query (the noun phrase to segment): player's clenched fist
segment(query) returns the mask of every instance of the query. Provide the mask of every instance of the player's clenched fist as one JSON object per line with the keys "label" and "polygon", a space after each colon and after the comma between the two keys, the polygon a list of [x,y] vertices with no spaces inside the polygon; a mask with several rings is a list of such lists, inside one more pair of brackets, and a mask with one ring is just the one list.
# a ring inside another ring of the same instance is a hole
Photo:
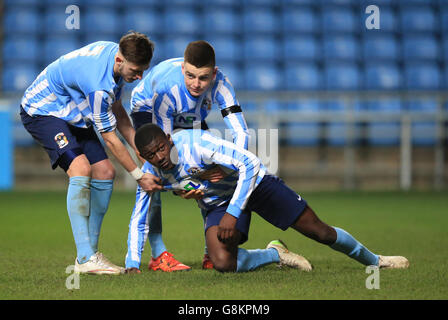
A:
{"label": "player's clenched fist", "polygon": [[149,173],[145,173],[142,177],[141,179],[137,180],[138,183],[143,190],[149,193],[152,193],[156,191],[160,191],[163,190],[163,186],[161,184],[161,179]]}
{"label": "player's clenched fist", "polygon": [[218,240],[222,242],[223,243],[229,243],[233,242],[236,231],[235,225],[236,227],[237,218],[228,213],[225,213],[221,220],[219,225],[218,228]]}

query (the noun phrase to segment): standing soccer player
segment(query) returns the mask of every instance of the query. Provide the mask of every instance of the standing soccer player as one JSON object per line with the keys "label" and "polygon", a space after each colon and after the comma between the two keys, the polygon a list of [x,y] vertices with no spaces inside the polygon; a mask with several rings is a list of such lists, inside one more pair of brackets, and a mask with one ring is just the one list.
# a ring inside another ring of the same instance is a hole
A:
{"label": "standing soccer player", "polygon": [[[155,66],[137,87],[132,92],[131,104],[132,108],[131,116],[135,130],[147,123],[156,123],[168,134],[177,129],[191,129],[195,123],[203,129],[208,129],[204,120],[211,110],[213,104],[218,105],[226,125],[231,130],[234,143],[243,148],[248,149],[249,135],[247,125],[232,85],[226,76],[215,65],[215,53],[213,48],[208,42],[200,40],[189,43],[184,51],[184,58],[177,58],[166,60]],[[149,217],[149,239],[152,257],[149,266],[149,270],[177,271],[187,270],[191,268],[177,261],[167,250],[162,239],[161,201],[159,192],[152,194],[153,200]],[[203,177],[213,180],[223,178],[225,173],[216,167],[205,173]],[[212,268],[207,252],[204,253],[203,268]],[[133,261],[126,259],[127,267],[139,267],[140,261]],[[132,243],[142,240],[134,237],[137,233],[130,232],[128,241]]]}
{"label": "standing soccer player", "polygon": [[108,148],[118,161],[135,179],[142,189],[150,192],[161,189],[157,179],[152,175],[144,174],[133,160],[116,133],[116,128],[135,150],[134,140],[135,132],[120,99],[124,82],[132,82],[141,78],[144,71],[148,68],[153,55],[154,45],[145,35],[132,31],[121,38],[119,44],[105,41],[96,42],[64,55],[46,67],[26,91],[21,101],[20,114],[24,127],[47,152],[53,169],[59,166],[67,173],[69,180],[67,195],[67,209],[77,250],[77,257],[75,263],[75,272],[80,273],[107,274],[121,274],[124,269],[111,263],[98,250],[98,243],[102,222],[111,198],[115,171],[94,129],[98,131]]}
{"label": "standing soccer player", "polygon": [[[165,134],[156,124],[147,124],[136,131],[135,143],[140,155],[147,161],[143,167],[143,171],[152,173],[160,178],[166,190],[183,189],[186,182],[191,183],[198,189],[189,192],[203,194],[197,204],[207,212],[204,228],[208,250],[215,269],[222,272],[246,272],[270,263],[279,263],[307,271],[312,271],[312,266],[304,257],[290,252],[284,243],[278,240],[271,241],[265,249],[248,250],[237,247],[248,239],[251,211],[255,212],[268,222],[282,230],[291,228],[312,239],[346,255],[364,265],[373,265],[382,268],[407,268],[410,262],[403,256],[385,256],[374,254],[349,233],[341,228],[330,226],[321,221],[303,198],[287,186],[278,177],[268,174],[260,159],[250,152],[228,141],[216,137],[203,130],[184,130],[176,133],[172,136]],[[215,183],[200,178],[200,173],[216,163],[229,168],[233,173]],[[132,216],[138,216],[138,210],[146,214],[147,209],[151,204],[151,195],[138,189],[136,205]],[[135,229],[140,231],[140,237],[144,237],[147,230],[143,220],[135,220]],[[141,247],[133,248],[128,246],[128,254],[135,254]]]}

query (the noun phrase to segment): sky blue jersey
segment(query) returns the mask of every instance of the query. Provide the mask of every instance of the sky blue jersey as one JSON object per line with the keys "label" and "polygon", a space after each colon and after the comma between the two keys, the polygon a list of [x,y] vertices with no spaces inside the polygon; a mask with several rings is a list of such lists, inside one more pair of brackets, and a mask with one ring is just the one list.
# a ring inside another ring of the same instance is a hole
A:
{"label": "sky blue jersey", "polygon": [[[218,69],[216,78],[208,90],[199,97],[195,97],[191,95],[185,85],[184,77],[182,73],[181,66],[184,58],[175,58],[161,62],[152,69],[132,92],[131,103],[132,112],[149,112],[154,113],[153,122],[157,124],[167,133],[171,133],[174,127],[191,128],[193,121],[201,121],[205,119],[211,110],[212,105],[217,104],[220,110],[237,105],[239,105],[233,86],[227,77]],[[223,118],[226,125],[232,132],[233,140],[237,145],[247,149],[248,147],[249,135],[247,124],[242,112],[228,114]]]}
{"label": "sky blue jersey", "polygon": [[[178,157],[174,168],[166,171],[158,169],[145,162],[142,170],[153,174],[161,178],[165,190],[184,190],[194,188],[201,188],[205,196],[197,202],[200,208],[211,209],[217,206],[227,206],[228,213],[238,218],[244,209],[251,194],[261,181],[266,173],[266,169],[258,158],[250,152],[226,140],[218,138],[203,130],[182,130],[172,135],[175,151],[171,154]],[[138,185],[136,195],[136,200],[129,227],[128,244],[128,251],[126,259],[126,267],[139,267],[144,246],[149,230],[149,210],[151,203],[151,194],[147,193]],[[227,177],[216,183],[200,179],[198,175],[218,164],[232,171]]]}
{"label": "sky blue jersey", "polygon": [[112,110],[112,104],[120,99],[124,83],[121,76],[117,83],[114,79],[113,69],[115,56],[118,51],[118,44],[113,42],[101,41],[93,43],[62,56],[44,69],[25,92],[21,102],[22,107],[30,116],[37,115],[57,117],[77,127],[86,128],[93,124],[101,132],[109,132],[116,129],[116,120]]}

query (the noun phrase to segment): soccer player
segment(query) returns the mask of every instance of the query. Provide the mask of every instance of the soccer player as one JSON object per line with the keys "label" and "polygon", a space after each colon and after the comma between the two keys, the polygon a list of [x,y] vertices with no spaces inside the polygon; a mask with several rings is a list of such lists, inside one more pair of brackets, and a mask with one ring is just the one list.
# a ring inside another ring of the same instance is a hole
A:
{"label": "soccer player", "polygon": [[125,269],[112,264],[98,249],[98,243],[102,222],[111,198],[115,170],[106,153],[97,135],[96,131],[100,134],[108,148],[118,161],[135,179],[142,189],[150,192],[161,189],[158,179],[152,175],[143,173],[133,160],[116,133],[116,128],[133,148],[135,131],[128,116],[121,103],[121,95],[124,82],[132,82],[141,78],[144,71],[148,68],[153,55],[154,44],[145,35],[135,32],[130,32],[121,38],[119,44],[105,41],[96,42],[64,55],[46,67],[25,92],[21,102],[20,113],[24,127],[47,152],[53,169],[59,166],[67,173],[69,180],[67,195],[67,208],[77,252],[75,263],[75,272],[80,273],[107,274],[120,274]]}
{"label": "soccer player", "polygon": [[[150,172],[160,178],[165,190],[183,189],[186,183],[197,189],[189,192],[202,192],[203,196],[198,201],[199,206],[206,210],[205,233],[208,251],[215,269],[222,272],[241,272],[253,270],[265,264],[279,262],[308,272],[312,269],[311,264],[304,258],[295,254],[291,254],[281,241],[273,241],[263,250],[245,250],[237,246],[247,240],[250,221],[250,212],[254,211],[271,224],[283,230],[290,227],[306,236],[345,254],[365,265],[373,265],[382,268],[407,268],[409,263],[406,258],[399,256],[383,256],[372,253],[349,233],[341,228],[330,226],[320,220],[304,199],[284,184],[278,177],[268,174],[261,162],[254,154],[228,141],[216,137],[205,131],[199,130],[184,130],[169,136],[155,124],[148,124],[138,129],[135,136],[135,144],[141,156],[147,161],[143,167],[143,172]],[[151,205],[151,193],[142,192],[138,187],[136,201],[129,231],[139,233],[139,237],[144,238],[147,231],[144,219],[135,219]],[[216,164],[230,168],[233,173],[216,183],[200,179],[198,174]],[[128,259],[138,258],[143,242],[139,242],[136,247],[128,243]],[[128,269],[129,274],[136,270]]]}
{"label": "soccer player", "polygon": [[[204,120],[211,110],[212,105],[216,104],[220,110],[227,128],[231,130],[234,143],[247,150],[249,137],[247,125],[232,85],[227,78],[215,64],[215,53],[213,48],[208,42],[200,40],[189,43],[184,52],[184,57],[166,60],[155,66],[133,91],[131,101],[132,110],[131,115],[135,129],[146,123],[156,123],[167,133],[172,133],[173,129],[192,128],[195,122],[198,126],[206,131],[207,125]],[[162,228],[160,192],[152,195],[153,200],[149,217],[149,240],[152,258],[149,264],[149,270],[177,271],[187,270],[191,268],[177,261],[167,250],[162,239]],[[214,180],[223,178],[226,173],[214,167],[202,177]],[[212,268],[206,249],[203,260],[203,268]],[[131,242],[138,239],[129,239]]]}

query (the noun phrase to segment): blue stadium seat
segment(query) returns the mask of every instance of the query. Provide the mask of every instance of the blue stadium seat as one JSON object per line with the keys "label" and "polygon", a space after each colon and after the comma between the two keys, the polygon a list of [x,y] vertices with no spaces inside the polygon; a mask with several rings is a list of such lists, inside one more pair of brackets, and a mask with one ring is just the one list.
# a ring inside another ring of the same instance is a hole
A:
{"label": "blue stadium seat", "polygon": [[209,39],[207,37],[206,39],[214,48],[217,61],[222,62],[228,62],[235,63],[239,62],[242,56],[242,44],[240,40],[236,37],[230,36],[215,36]]}
{"label": "blue stadium seat", "polygon": [[395,0],[398,5],[402,7],[407,7],[411,5],[416,5],[421,6],[432,5],[436,4],[437,0]]}
{"label": "blue stadium seat", "polygon": [[[448,61],[448,32],[447,35],[443,38],[442,39],[442,44],[443,48],[442,53],[443,51],[443,57],[444,61]],[[448,20],[447,21],[448,23]]]}
{"label": "blue stadium seat", "polygon": [[199,17],[195,10],[189,9],[173,9],[164,13],[164,21],[163,26],[166,33],[178,35],[186,35],[184,34],[192,35],[199,31]]}
{"label": "blue stadium seat", "polygon": [[[401,126],[399,121],[377,121],[373,122],[369,122],[366,129],[367,141],[370,145],[383,146],[399,145],[401,134]],[[393,115],[396,116],[400,115],[403,109],[403,105],[400,99],[386,99],[384,100],[371,101],[367,102],[367,111],[371,112],[375,112],[379,114]]]}
{"label": "blue stadium seat", "polygon": [[[424,146],[435,145],[437,137],[436,134],[436,125],[435,121],[418,121],[412,123],[411,127],[411,131],[412,143],[419,146]],[[409,112],[419,114],[430,114],[435,115],[437,111],[437,103],[434,99],[428,100],[422,100],[418,99],[408,103],[407,106]]]}
{"label": "blue stadium seat", "polygon": [[313,36],[306,35],[304,36],[296,36],[286,37],[283,41],[283,58],[287,61],[315,61],[320,59],[321,55],[321,47],[320,42],[316,40]]}
{"label": "blue stadium seat", "polygon": [[183,57],[185,49],[189,42],[197,40],[198,39],[188,36],[175,36],[171,37],[166,37],[163,43],[165,58],[166,59],[177,57]]}
{"label": "blue stadium seat", "polygon": [[444,33],[445,35],[447,31],[448,33],[448,1],[447,4],[442,8],[441,9],[440,17],[441,19],[441,23],[440,23],[443,34]]}
{"label": "blue stadium seat", "polygon": [[288,34],[290,35],[308,33],[314,33],[320,30],[320,23],[318,18],[314,11],[311,7],[288,7],[283,7],[280,18],[281,29],[285,35]]}
{"label": "blue stadium seat", "polygon": [[150,7],[160,4],[160,1],[158,0],[144,0],[146,1],[138,0],[120,0],[124,5],[124,7],[129,8],[131,8],[135,6],[137,7],[141,7],[146,6]]}
{"label": "blue stadium seat", "polygon": [[87,7],[85,11],[82,16],[83,21],[81,21],[82,26],[81,26],[80,30],[86,34],[86,36],[91,36],[95,34],[110,35],[114,35],[122,31],[121,26],[121,20],[118,14],[115,9],[106,8],[102,7],[94,8]]}
{"label": "blue stadium seat", "polygon": [[325,60],[330,61],[349,61],[353,62],[360,57],[359,46],[358,41],[353,36],[349,35],[334,35],[330,36],[325,36],[323,40],[323,45],[324,56]]}
{"label": "blue stadium seat", "polygon": [[284,71],[284,77],[287,90],[313,90],[322,88],[322,77],[321,72],[317,65],[312,63],[289,63],[291,62],[285,64]]}
{"label": "blue stadium seat", "polygon": [[[320,124],[311,120],[310,122],[290,123],[287,124],[284,129],[285,142],[290,145],[299,146],[314,146],[319,144],[320,136]],[[304,101],[298,101],[294,103],[291,103],[288,107],[289,110],[293,110],[299,112],[304,115],[311,115],[316,114],[321,111],[321,103],[317,100],[308,100]]]}
{"label": "blue stadium seat", "polygon": [[82,32],[85,22],[83,21],[83,17],[80,16],[80,29],[68,29],[66,26],[66,21],[69,16],[63,13],[66,11],[61,12],[61,8],[49,7],[45,12],[43,16],[43,29],[46,36],[66,35],[71,36],[78,36]]}
{"label": "blue stadium seat", "polygon": [[123,21],[123,32],[128,32],[126,31],[132,30],[144,33],[151,37],[154,34],[160,34],[162,31],[160,27],[162,20],[160,14],[153,8],[147,8],[144,10],[141,8],[132,7],[125,10],[122,17]]}
{"label": "blue stadium seat", "polygon": [[280,51],[279,41],[275,37],[271,36],[255,36],[253,37],[248,37],[243,40],[243,47],[244,59],[247,61],[267,61],[274,62],[281,58]]}
{"label": "blue stadium seat", "polygon": [[262,91],[271,90],[277,90],[283,82],[282,75],[276,64],[270,63],[246,63],[244,67],[244,89],[251,90],[258,90]]}
{"label": "blue stadium seat", "polygon": [[320,6],[330,5],[347,6],[355,5],[359,3],[359,0],[319,0],[315,2],[318,2]]}
{"label": "blue stadium seat", "polygon": [[437,20],[434,12],[431,7],[427,6],[421,6],[419,7],[402,7],[401,12],[401,30],[403,33],[422,32],[432,32],[436,31],[437,27]]}
{"label": "blue stadium seat", "polygon": [[322,13],[322,26],[323,32],[328,33],[348,32],[349,33],[356,32],[360,30],[359,19],[356,18],[351,7],[344,7],[329,7],[324,9]]}
{"label": "blue stadium seat", "polygon": [[4,0],[4,5],[6,9],[9,9],[15,7],[25,7],[30,8],[37,7],[40,3],[42,1],[38,0]]}
{"label": "blue stadium seat", "polygon": [[[360,140],[361,136],[360,131],[360,125],[357,123],[351,124],[347,124],[346,122],[336,119],[326,123],[326,140],[329,145],[334,146],[342,146],[348,143],[348,136],[350,128],[353,124],[353,130],[352,143],[357,144]],[[358,100],[352,101],[352,102],[339,99],[327,101],[323,102],[323,110],[344,116],[344,114],[349,113],[357,112],[361,110],[363,106]]]}
{"label": "blue stadium seat", "polygon": [[259,33],[270,34],[274,34],[278,32],[279,28],[279,19],[275,11],[269,9],[258,7],[250,7],[244,9],[242,17],[243,21],[243,28],[245,34]]}
{"label": "blue stadium seat", "polygon": [[353,90],[361,88],[362,81],[361,74],[358,67],[356,63],[335,63],[333,64],[326,64],[324,71],[324,79],[326,88],[332,90],[336,89],[337,90]]}
{"label": "blue stadium seat", "polygon": [[6,92],[17,92],[21,94],[25,91],[28,86],[32,83],[40,71],[35,65],[19,64],[21,65],[8,66],[4,66],[2,74],[2,90]]}
{"label": "blue stadium seat", "polygon": [[17,37],[9,37],[3,40],[3,63],[6,64],[13,63],[11,64],[24,62],[27,63],[38,63],[39,56],[39,44],[38,40],[34,37],[21,36],[21,37],[15,36]]}
{"label": "blue stadium seat", "polygon": [[81,46],[81,47],[97,41],[110,41],[118,43],[120,39],[121,35],[122,34],[101,33],[97,32],[94,32],[90,33],[84,34],[83,41],[80,42]]}
{"label": "blue stadium seat", "polygon": [[213,36],[216,34],[227,34],[236,35],[240,34],[242,30],[242,26],[241,19],[239,15],[236,11],[231,8],[216,8],[212,7],[212,8],[206,11],[203,16],[204,24],[204,32]]}
{"label": "blue stadium seat", "polygon": [[43,52],[44,54],[43,61],[46,66],[61,56],[68,53],[81,47],[78,40],[74,38],[62,37],[54,37],[52,38],[46,38],[43,43]]}
{"label": "blue stadium seat", "polygon": [[289,7],[296,6],[311,5],[315,5],[316,3],[316,1],[314,0],[281,0],[282,7],[283,6],[287,6]]}
{"label": "blue stadium seat", "polygon": [[220,63],[218,58],[217,63],[218,68],[228,77],[228,78],[235,90],[239,90],[244,87],[244,79],[242,74],[241,69],[237,63],[224,62]]}
{"label": "blue stadium seat", "polygon": [[[94,7],[99,8],[104,8],[111,9],[115,10],[121,7],[121,0],[97,0],[93,1],[85,0],[79,0],[84,4],[84,8],[88,7],[90,8]],[[64,2],[64,0],[60,0],[58,1]],[[49,1],[53,1],[51,0],[46,0]]]}
{"label": "blue stadium seat", "polygon": [[365,88],[369,90],[394,90],[402,88],[402,76],[399,68],[397,64],[393,63],[368,63],[365,67]]}
{"label": "blue stadium seat", "polygon": [[436,61],[440,59],[440,49],[438,41],[430,34],[425,35],[415,35],[407,36],[403,37],[403,47],[402,45],[403,53],[403,58],[408,62],[412,60],[432,60]]}
{"label": "blue stadium seat", "polygon": [[18,34],[37,35],[41,29],[40,26],[40,18],[39,11],[35,9],[21,8],[15,8],[5,12],[3,23],[4,28],[3,28],[5,36],[10,36]]}
{"label": "blue stadium seat", "polygon": [[399,51],[400,47],[394,35],[388,34],[374,34],[376,35],[366,36],[363,41],[363,56],[365,61],[388,61],[397,62],[401,56]]}
{"label": "blue stadium seat", "polygon": [[404,81],[407,89],[424,89],[435,90],[441,88],[442,80],[441,73],[437,64],[433,63],[424,63],[416,64],[410,63],[405,65],[404,70]]}

